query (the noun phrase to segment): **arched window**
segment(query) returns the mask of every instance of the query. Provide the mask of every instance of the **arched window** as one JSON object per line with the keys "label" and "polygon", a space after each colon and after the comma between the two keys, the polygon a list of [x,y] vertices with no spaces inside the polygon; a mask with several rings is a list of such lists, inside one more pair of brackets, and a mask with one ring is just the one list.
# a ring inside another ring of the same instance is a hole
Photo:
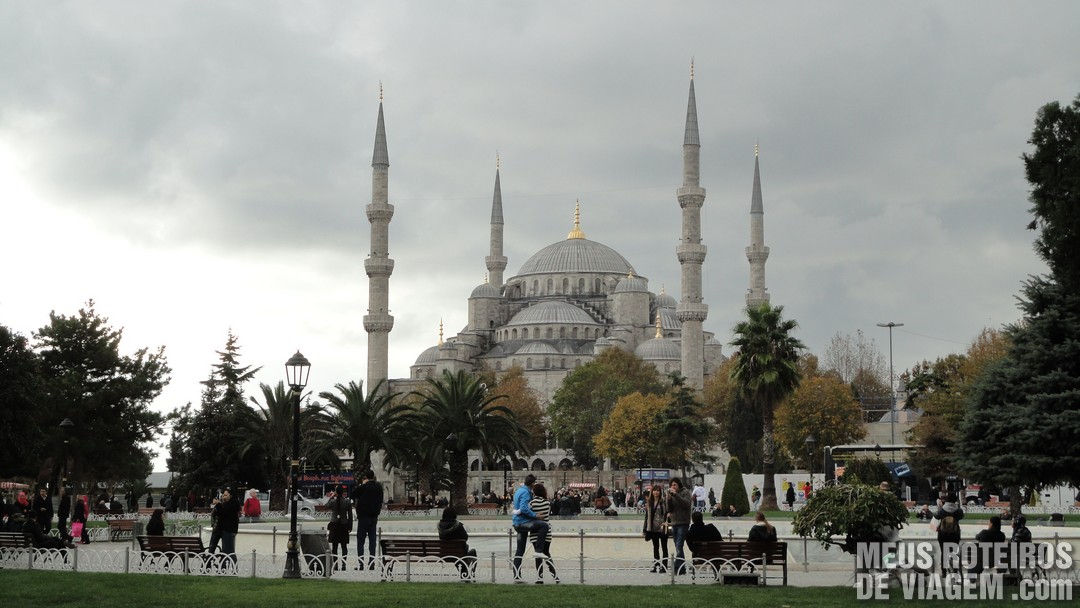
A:
{"label": "arched window", "polygon": [[565,368],[566,366],[566,359],[564,358],[563,357],[560,361],[560,368]]}
{"label": "arched window", "polygon": [[600,336],[600,330],[599,328],[595,328],[594,331],[594,338],[599,338]]}
{"label": "arched window", "polygon": [[553,336],[553,329],[549,326],[546,330],[545,334],[547,339],[551,339]]}
{"label": "arched window", "polygon": [[512,339],[514,339],[516,340],[518,336],[518,331],[516,328],[511,330]]}
{"label": "arched window", "polygon": [[566,328],[564,327],[560,327],[559,330],[559,338],[561,339],[566,337]]}
{"label": "arched window", "polygon": [[495,328],[494,327],[494,322],[493,320],[489,320],[489,329]]}
{"label": "arched window", "polygon": [[596,277],[594,284],[594,293],[598,294],[602,293],[601,283],[601,279],[597,278]]}
{"label": "arched window", "polygon": [[577,292],[580,293],[584,293],[585,289],[585,279],[583,278],[579,278],[578,281],[577,288]]}
{"label": "arched window", "polygon": [[470,470],[475,471],[479,471],[480,469],[480,462],[478,459],[474,459],[476,460],[473,460],[470,466]]}
{"label": "arched window", "polygon": [[526,361],[526,368],[528,369],[532,369],[532,360],[531,358],[527,358]]}
{"label": "arched window", "polygon": [[535,471],[541,471],[545,470],[545,463],[539,458],[534,460],[530,468]]}
{"label": "arched window", "polygon": [[548,357],[544,357],[544,367],[545,369],[550,368],[550,358]]}
{"label": "arched window", "polygon": [[580,359],[576,359],[574,364],[575,368],[580,367],[581,363],[581,361]]}
{"label": "arched window", "polygon": [[553,292],[553,279],[549,278],[546,283],[546,289],[545,294],[552,294]]}
{"label": "arched window", "polygon": [[568,294],[570,289],[569,284],[569,279],[567,278],[563,278],[562,283],[562,293],[564,294]]}
{"label": "arched window", "polygon": [[533,330],[533,338],[535,339],[539,339],[540,337],[540,328],[538,327],[534,327]]}
{"label": "arched window", "polygon": [[537,295],[539,290],[539,284],[538,280],[534,280],[533,282],[532,293],[531,295]]}
{"label": "arched window", "polygon": [[571,337],[575,340],[578,336],[578,329],[579,328],[575,327],[571,329]]}
{"label": "arched window", "polygon": [[495,367],[496,371],[501,371],[502,369],[502,362],[500,361],[496,361]]}

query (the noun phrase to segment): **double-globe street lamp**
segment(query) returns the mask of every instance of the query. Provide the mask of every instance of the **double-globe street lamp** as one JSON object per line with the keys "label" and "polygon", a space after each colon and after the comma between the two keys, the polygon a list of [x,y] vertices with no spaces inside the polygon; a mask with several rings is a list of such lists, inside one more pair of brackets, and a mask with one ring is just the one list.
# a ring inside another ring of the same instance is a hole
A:
{"label": "double-globe street lamp", "polygon": [[308,381],[310,370],[310,363],[298,350],[285,364],[287,382],[291,390],[291,397],[293,401],[292,421],[293,425],[293,436],[292,457],[290,463],[290,501],[291,505],[290,524],[290,530],[283,578],[300,578],[299,545],[297,530],[297,507],[298,477],[300,453],[300,400],[301,394]]}
{"label": "double-globe street lamp", "polygon": [[69,442],[71,429],[75,426],[74,422],[69,418],[64,418],[58,425],[63,438],[62,447],[59,487],[57,490],[58,495],[61,490],[66,486],[67,474],[67,469],[69,454]]}
{"label": "double-globe street lamp", "polygon": [[804,441],[808,454],[808,461],[810,477],[810,481],[809,482],[812,490],[813,486],[814,451],[816,444],[816,439],[812,433],[806,437]]}

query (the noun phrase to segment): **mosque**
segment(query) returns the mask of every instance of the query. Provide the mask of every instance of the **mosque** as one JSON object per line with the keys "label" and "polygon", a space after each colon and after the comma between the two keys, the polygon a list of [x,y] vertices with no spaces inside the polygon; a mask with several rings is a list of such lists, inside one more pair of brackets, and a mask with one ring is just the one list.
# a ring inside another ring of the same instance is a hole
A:
{"label": "mosque", "polygon": [[[394,323],[388,312],[389,279],[394,265],[389,255],[389,225],[395,209],[388,202],[388,158],[382,99],[379,105],[373,160],[372,203],[365,208],[371,227],[371,252],[364,265],[369,279],[369,308],[363,324],[368,334],[368,387],[386,379],[392,392],[407,392],[421,387],[426,379],[447,371],[506,370],[519,365],[531,387],[537,391],[542,404],[548,403],[565,376],[609,347],[632,351],[663,374],[677,372],[686,377],[689,386],[701,390],[705,380],[723,361],[722,346],[713,333],[702,329],[709,309],[703,301],[701,268],[707,249],[701,241],[700,211],[707,194],[699,183],[699,135],[692,65],[684,134],[682,184],[675,193],[683,221],[676,253],[681,269],[679,300],[662,290],[651,292],[648,279],[638,274],[631,263],[609,245],[588,239],[582,228],[579,205],[575,208],[573,226],[565,238],[542,248],[519,266],[516,274],[503,280],[509,260],[503,253],[504,220],[499,169],[497,162],[490,220],[490,249],[486,258],[487,280],[473,289],[468,299],[468,323],[458,334],[444,338],[440,322],[439,342],[420,353],[406,378],[388,379],[388,337]],[[770,251],[764,244],[763,208],[756,148],[750,215],[750,244],[746,249],[751,279],[745,302],[752,305],[769,300],[763,270]],[[529,468],[554,468],[568,465],[565,452],[553,447],[534,456]]]}

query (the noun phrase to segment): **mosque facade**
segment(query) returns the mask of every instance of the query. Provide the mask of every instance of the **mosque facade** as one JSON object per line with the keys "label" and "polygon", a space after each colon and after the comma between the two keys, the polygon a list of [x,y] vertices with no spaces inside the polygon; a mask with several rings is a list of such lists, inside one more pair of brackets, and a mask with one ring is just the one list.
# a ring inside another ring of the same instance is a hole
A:
{"label": "mosque facade", "polygon": [[[683,222],[675,252],[681,267],[679,299],[661,290],[651,291],[649,280],[639,274],[628,260],[609,245],[588,239],[581,223],[580,204],[575,208],[572,228],[566,236],[539,250],[520,265],[515,274],[503,280],[509,261],[503,252],[504,222],[500,167],[496,167],[489,230],[489,253],[485,258],[487,280],[473,289],[468,299],[468,324],[454,335],[444,338],[441,323],[438,342],[418,354],[407,378],[387,378],[388,337],[394,322],[387,309],[393,260],[389,258],[389,226],[394,208],[387,202],[389,159],[381,98],[373,158],[373,197],[366,210],[371,227],[371,252],[364,264],[369,278],[369,309],[363,323],[369,336],[368,387],[387,379],[384,386],[392,392],[406,392],[422,387],[426,379],[451,371],[506,370],[518,366],[545,406],[568,374],[609,348],[623,349],[654,365],[661,374],[680,372],[698,390],[724,360],[721,343],[703,325],[709,311],[702,298],[701,267],[707,252],[701,241],[700,211],[707,195],[699,183],[699,140],[694,82],[691,70],[683,148],[683,182],[675,194]],[[755,148],[754,184],[751,205],[751,241],[746,253],[751,269],[747,305],[769,300],[764,283],[765,246],[759,172]],[[531,458],[530,468],[552,468],[567,465],[566,453],[553,447]]]}

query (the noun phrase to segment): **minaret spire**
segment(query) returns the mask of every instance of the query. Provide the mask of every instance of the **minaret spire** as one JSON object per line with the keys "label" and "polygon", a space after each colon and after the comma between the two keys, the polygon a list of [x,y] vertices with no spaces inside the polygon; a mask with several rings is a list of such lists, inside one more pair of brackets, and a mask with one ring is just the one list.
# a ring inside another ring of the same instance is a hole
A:
{"label": "minaret spire", "polygon": [[655,338],[659,339],[663,337],[662,328],[662,315],[660,310],[658,309],[656,313],[655,328]]}
{"label": "minaret spire", "polygon": [[585,233],[581,230],[580,219],[580,200],[578,199],[575,205],[573,229],[568,234],[567,239],[585,239]]}
{"label": "minaret spire", "polygon": [[498,153],[496,153],[496,173],[490,223],[489,255],[484,259],[489,273],[489,282],[497,288],[501,288],[503,283],[503,272],[507,265],[507,258],[503,253],[503,234],[504,224],[500,178],[501,160]]}
{"label": "minaret spire", "polygon": [[754,150],[755,155],[750,217],[750,244],[746,249],[746,255],[750,265],[750,284],[746,296],[747,307],[754,307],[770,300],[765,283],[765,263],[769,256],[769,248],[764,245],[764,216],[759,163],[759,147],[756,143]]}
{"label": "minaret spire", "polygon": [[677,317],[681,323],[681,372],[687,379],[688,386],[701,391],[704,381],[704,340],[702,326],[709,310],[702,297],[702,265],[707,253],[706,246],[701,243],[700,213],[706,194],[704,189],[700,187],[700,145],[692,62],[689,88],[683,150],[683,184],[677,191],[677,197],[682,213],[682,235],[676,250],[681,268],[681,297],[676,312]]}
{"label": "minaret spire", "polygon": [[[389,315],[388,298],[389,279],[394,267],[394,260],[388,257],[388,228],[394,213],[394,206],[388,203],[388,159],[384,118],[382,86],[380,82],[379,104],[372,164],[372,203],[366,206],[366,213],[370,226],[370,253],[365,262],[365,270],[369,280],[368,314],[364,316],[363,323],[368,336],[368,353],[367,378],[369,390],[388,378],[388,335],[393,327],[393,317]],[[385,383],[381,390],[385,392],[390,389]]]}

